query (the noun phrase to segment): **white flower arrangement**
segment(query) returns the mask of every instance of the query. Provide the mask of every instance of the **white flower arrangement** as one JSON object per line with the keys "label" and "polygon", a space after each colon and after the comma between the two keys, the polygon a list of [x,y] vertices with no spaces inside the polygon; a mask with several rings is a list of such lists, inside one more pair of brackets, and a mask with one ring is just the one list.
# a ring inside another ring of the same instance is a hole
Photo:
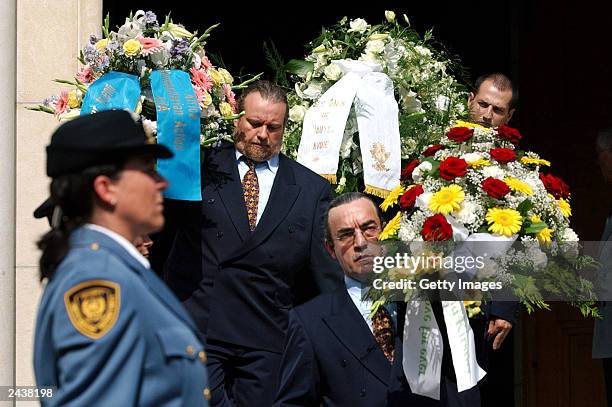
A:
{"label": "white flower arrangement", "polygon": [[[467,89],[452,74],[461,70],[457,63],[431,45],[432,40],[431,31],[422,37],[410,27],[408,20],[403,24],[397,21],[392,11],[385,11],[386,22],[372,26],[360,18],[349,21],[346,17],[330,29],[324,29],[322,34],[310,43],[310,49],[304,61],[293,60],[284,66],[285,72],[292,74],[293,85],[288,97],[292,113],[285,133],[283,150],[288,155],[296,159],[302,131],[303,113],[311,106],[336,82],[343,77],[342,70],[332,61],[351,59],[379,64],[393,82],[395,96],[399,103],[400,115],[399,119],[402,159],[411,159],[427,145],[438,142],[443,130],[466,112]],[[347,179],[346,185],[337,187],[337,192],[357,190],[363,176],[356,128],[349,121],[345,129],[345,146],[351,146],[350,152],[343,148],[336,179]]]}
{"label": "white flower arrangement", "polygon": [[441,137],[439,143],[429,146],[402,171],[402,184],[380,205],[384,211],[398,204],[400,222],[390,222],[381,235],[386,240],[399,240],[408,248],[415,242],[508,242],[509,246],[496,256],[487,270],[487,278],[507,283],[514,295],[531,311],[537,308],[547,308],[544,298],[552,293],[573,303],[586,315],[597,315],[592,284],[575,271],[582,266],[592,264],[593,258],[579,255],[578,237],[568,224],[571,213],[569,188],[561,179],[540,171],[551,164],[534,153],[521,151],[518,147],[521,136],[517,130],[504,125],[492,129],[465,122],[458,122]]}

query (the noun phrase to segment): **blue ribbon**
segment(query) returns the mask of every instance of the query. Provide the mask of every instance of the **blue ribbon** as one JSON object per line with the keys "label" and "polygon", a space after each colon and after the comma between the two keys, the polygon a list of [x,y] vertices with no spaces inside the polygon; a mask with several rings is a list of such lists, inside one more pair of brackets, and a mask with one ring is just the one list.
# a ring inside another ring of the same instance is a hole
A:
{"label": "blue ribbon", "polygon": [[158,160],[157,169],[171,183],[164,193],[167,198],[194,201],[201,200],[200,175],[200,107],[190,80],[189,74],[183,71],[175,70],[157,70],[151,74],[150,81],[157,112],[157,142],[166,145],[175,155],[172,159]]}
{"label": "blue ribbon", "polygon": [[91,84],[88,88],[83,101],[80,114],[84,115],[104,110],[111,110],[116,109],[120,110],[127,109],[134,111],[138,103],[141,91],[139,78],[137,76],[121,72],[112,71],[99,78]]}

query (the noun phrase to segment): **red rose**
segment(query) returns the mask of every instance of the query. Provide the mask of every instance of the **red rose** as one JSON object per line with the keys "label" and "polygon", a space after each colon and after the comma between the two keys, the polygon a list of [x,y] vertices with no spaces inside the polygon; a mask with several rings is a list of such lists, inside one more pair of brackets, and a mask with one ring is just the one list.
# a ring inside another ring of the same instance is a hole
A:
{"label": "red rose", "polygon": [[557,199],[561,198],[566,199],[570,196],[569,186],[561,179],[550,174],[546,175],[540,173],[539,176],[544,185],[546,190]]}
{"label": "red rose", "polygon": [[484,191],[490,196],[496,199],[501,199],[510,192],[510,188],[503,181],[490,177],[483,180],[481,184]]}
{"label": "red rose", "polygon": [[464,142],[472,138],[474,133],[473,129],[465,127],[452,127],[447,134],[447,137],[451,140],[457,142]]}
{"label": "red rose", "polygon": [[500,125],[497,129],[497,137],[501,139],[509,141],[517,146],[522,137],[522,136],[517,129],[504,125]]}
{"label": "red rose", "polygon": [[400,201],[400,209],[404,211],[411,209],[414,205],[417,197],[424,192],[422,185],[415,185],[408,190],[401,196]]}
{"label": "red rose", "polygon": [[516,156],[514,150],[506,148],[498,148],[494,149],[491,149],[490,152],[492,158],[497,161],[503,164],[516,160]]}
{"label": "red rose", "polygon": [[468,164],[464,159],[453,157],[449,157],[440,163],[439,169],[441,177],[446,180],[452,181],[458,177],[462,177],[466,175],[467,171]]}
{"label": "red rose", "polygon": [[422,154],[426,157],[432,156],[438,151],[445,148],[445,146],[436,144],[438,145],[434,145],[426,149]]}
{"label": "red rose", "polygon": [[412,179],[412,173],[414,170],[420,163],[417,159],[415,159],[404,168],[401,173],[401,181],[407,181]]}
{"label": "red rose", "polygon": [[435,214],[424,221],[423,228],[421,232],[422,237],[426,241],[443,241],[451,239],[453,234],[451,225],[447,221],[443,215],[439,214]]}

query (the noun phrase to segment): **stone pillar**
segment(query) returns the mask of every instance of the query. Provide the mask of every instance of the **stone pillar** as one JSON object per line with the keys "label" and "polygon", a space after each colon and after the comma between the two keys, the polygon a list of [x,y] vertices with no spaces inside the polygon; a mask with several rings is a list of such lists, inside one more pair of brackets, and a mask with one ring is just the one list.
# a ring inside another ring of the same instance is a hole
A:
{"label": "stone pillar", "polygon": [[[0,195],[0,338],[0,385],[9,386],[14,384],[15,378],[14,338],[15,330],[15,183],[15,133],[16,89],[15,85],[16,69],[16,0],[2,0],[0,4],[0,87],[2,94],[0,98],[0,183],[4,191]],[[0,405],[13,405],[6,402],[0,402]]]}
{"label": "stone pillar", "polygon": [[[16,142],[10,152],[16,151],[17,160],[9,165],[2,154],[0,165],[10,167],[13,172],[1,170],[0,176],[4,177],[11,173],[11,181],[16,180],[16,189],[7,188],[6,192],[16,190],[13,195],[6,193],[0,199],[17,200],[9,223],[0,221],[0,227],[16,225],[16,232],[1,234],[3,244],[12,244],[11,251],[16,256],[13,270],[14,282],[10,297],[14,305],[10,314],[15,315],[14,344],[11,348],[15,353],[14,372],[15,384],[21,386],[34,385],[33,364],[33,342],[36,312],[42,290],[38,277],[38,260],[40,253],[34,244],[48,228],[47,220],[35,220],[32,215],[33,211],[48,195],[49,180],[45,173],[45,148],[55,127],[59,124],[53,115],[25,110],[26,107],[41,103],[44,98],[56,94],[69,87],[52,82],[56,78],[71,80],[80,67],[77,59],[80,48],[85,44],[90,34],[100,34],[102,21],[102,0],[8,0],[17,13],[16,47],[17,75],[13,73],[10,80],[14,90],[16,81],[16,113],[14,98],[12,104],[13,116],[16,120]],[[0,318],[4,318],[4,294],[0,293]],[[20,407],[39,405],[34,402],[19,402]],[[0,12],[5,7],[7,0],[1,0]],[[5,364],[0,358],[0,375]],[[6,113],[7,109],[0,109],[0,118]],[[0,341],[0,352],[4,351],[4,342]],[[15,241],[10,241],[4,237],[16,236]],[[0,255],[0,261],[5,261],[9,257]],[[0,33],[0,43],[7,37]],[[0,53],[4,53],[7,47],[1,46]],[[5,24],[0,24],[0,30],[5,30]],[[0,68],[0,78],[6,72]],[[0,57],[0,65],[7,60]],[[0,127],[6,124],[0,119]],[[2,136],[0,143],[6,142]],[[0,97],[0,103],[6,101]],[[4,151],[2,144],[0,154]]]}

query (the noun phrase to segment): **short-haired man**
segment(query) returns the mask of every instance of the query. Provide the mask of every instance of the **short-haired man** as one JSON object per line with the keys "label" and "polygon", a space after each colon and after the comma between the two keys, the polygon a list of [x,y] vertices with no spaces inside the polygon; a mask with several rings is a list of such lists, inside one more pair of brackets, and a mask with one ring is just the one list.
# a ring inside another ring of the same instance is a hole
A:
{"label": "short-haired man", "polygon": [[374,257],[382,254],[378,239],[382,226],[378,208],[367,196],[355,191],[338,197],[332,201],[328,212],[326,246],[328,251],[339,263],[345,275],[345,286],[331,293],[323,294],[291,311],[281,366],[279,387],[274,407],[301,406],[375,407],[392,406],[438,406],[437,401],[412,394],[403,374],[401,337],[404,313],[399,304],[380,306],[375,314],[370,311],[372,303],[363,296],[373,268]]}
{"label": "short-haired man", "polygon": [[234,141],[205,151],[202,172],[202,201],[191,204],[180,202],[167,205],[175,211],[173,219],[179,228],[164,271],[167,282],[183,302],[207,340],[208,368],[212,393],[211,406],[270,406],[273,400],[289,311],[292,307],[340,284],[342,276],[337,265],[325,251],[323,244],[323,218],[331,197],[331,186],[325,179],[280,153],[288,111],[286,95],[282,89],[268,81],[257,81],[244,90],[238,102],[238,108],[245,113],[237,120]]}
{"label": "short-haired man", "polygon": [[472,122],[477,123],[486,127],[497,127],[510,121],[515,111],[518,99],[518,93],[511,81],[506,75],[499,73],[493,73],[480,76],[476,81],[474,88],[468,98],[469,117]]}

